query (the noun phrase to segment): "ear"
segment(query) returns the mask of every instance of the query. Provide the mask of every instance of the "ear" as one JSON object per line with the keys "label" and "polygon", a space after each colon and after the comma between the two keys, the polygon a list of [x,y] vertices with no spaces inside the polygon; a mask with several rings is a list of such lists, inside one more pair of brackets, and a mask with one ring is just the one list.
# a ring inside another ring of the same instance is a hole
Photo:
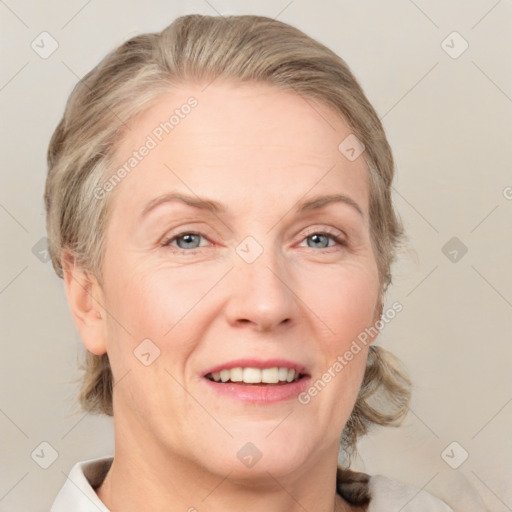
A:
{"label": "ear", "polygon": [[66,249],[62,254],[61,263],[63,270],[66,293],[71,311],[73,317],[81,338],[88,351],[96,355],[106,354],[105,326],[106,314],[103,306],[104,302],[103,291],[95,276],[78,265],[74,256],[70,250]]}

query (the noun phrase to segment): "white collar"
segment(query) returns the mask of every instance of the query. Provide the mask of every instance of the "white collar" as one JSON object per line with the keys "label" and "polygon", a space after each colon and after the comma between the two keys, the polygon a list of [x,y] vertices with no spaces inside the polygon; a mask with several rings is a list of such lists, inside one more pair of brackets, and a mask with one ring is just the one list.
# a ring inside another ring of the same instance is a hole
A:
{"label": "white collar", "polygon": [[74,512],[110,512],[97,495],[94,489],[101,483],[113,460],[112,456],[90,459],[76,463],[72,468],[63,486],[59,492],[49,512],[69,512],[71,509]]}

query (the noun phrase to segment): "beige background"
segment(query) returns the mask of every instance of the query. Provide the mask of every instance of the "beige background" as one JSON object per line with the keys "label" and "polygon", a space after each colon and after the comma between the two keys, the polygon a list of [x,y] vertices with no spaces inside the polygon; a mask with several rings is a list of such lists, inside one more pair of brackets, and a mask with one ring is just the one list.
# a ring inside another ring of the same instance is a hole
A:
{"label": "beige background", "polygon": [[[0,2],[3,65],[0,70],[0,100],[2,111],[0,211],[1,229],[0,307],[2,338],[0,414],[0,511],[47,511],[72,465],[77,461],[113,453],[112,420],[71,411],[75,394],[76,360],[81,344],[67,307],[63,285],[39,251],[45,234],[42,196],[46,170],[45,155],[50,136],[60,118],[68,95],[78,79],[90,70],[112,47],[139,32],[160,30],[178,15],[193,12],[208,14],[263,14],[293,24],[333,49],[348,62],[383,121],[398,164],[394,200],[410,237],[410,248],[401,255],[387,302],[400,301],[405,308],[383,331],[378,343],[397,353],[415,380],[412,409],[401,429],[377,429],[361,442],[357,469],[386,475],[441,494],[461,477],[481,495],[490,511],[512,511],[512,380],[510,372],[512,349],[512,167],[512,4],[510,0],[446,1],[407,0],[327,1],[296,0],[252,1],[205,0],[175,2],[151,0],[142,2],[79,0],[34,2],[8,0]],[[48,31],[60,46],[44,60],[30,46],[42,31]],[[46,440],[59,454],[49,469],[42,469],[30,456]],[[450,454],[456,461],[466,449],[470,457],[455,471],[440,455],[454,441],[460,444]],[[468,249],[466,255],[456,248],[457,260],[443,247],[454,236]],[[470,45],[460,56],[465,40]]]}

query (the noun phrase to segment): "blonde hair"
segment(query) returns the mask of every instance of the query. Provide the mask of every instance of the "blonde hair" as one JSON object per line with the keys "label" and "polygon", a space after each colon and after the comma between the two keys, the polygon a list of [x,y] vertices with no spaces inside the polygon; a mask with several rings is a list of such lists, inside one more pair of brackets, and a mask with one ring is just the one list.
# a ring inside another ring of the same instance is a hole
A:
{"label": "blonde hair", "polygon": [[[162,93],[171,91],[174,85],[186,83],[209,83],[218,78],[241,82],[258,82],[296,93],[324,104],[342,117],[365,148],[362,155],[368,167],[370,224],[371,240],[379,272],[381,299],[391,281],[391,268],[397,248],[405,235],[402,225],[392,206],[391,188],[394,171],[393,156],[379,118],[344,60],[320,43],[290,25],[263,16],[206,16],[195,14],[180,17],[162,31],[135,36],[112,51],[76,85],[67,102],[64,114],[51,139],[48,150],[48,174],[45,192],[49,249],[55,272],[63,278],[62,258],[65,250],[71,251],[77,263],[94,274],[102,284],[102,260],[109,201],[95,199],[94,190],[111,176],[116,147],[128,128],[127,123],[152,105]],[[348,454],[354,452],[358,436],[365,434],[371,425],[398,425],[408,411],[411,382],[395,357],[381,347],[371,345],[361,390],[342,437],[342,445]],[[112,414],[112,374],[107,354],[98,356],[86,351],[81,388],[78,399],[83,409],[92,413]],[[382,409],[370,403],[370,397],[386,396]]]}

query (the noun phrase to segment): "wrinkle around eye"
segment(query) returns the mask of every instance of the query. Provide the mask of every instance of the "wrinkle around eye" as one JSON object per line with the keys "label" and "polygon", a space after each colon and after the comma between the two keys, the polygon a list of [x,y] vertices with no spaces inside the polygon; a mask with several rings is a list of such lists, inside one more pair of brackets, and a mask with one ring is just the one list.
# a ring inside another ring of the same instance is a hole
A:
{"label": "wrinkle around eye", "polygon": [[[194,215],[179,216],[174,213],[171,218],[169,211],[165,211],[161,214],[156,214],[151,220],[138,230],[137,237],[140,235],[144,245],[152,239],[151,246],[160,247],[164,244],[164,240],[168,242],[174,237],[190,233],[203,237],[207,241],[202,246],[182,249],[178,247],[175,249],[189,252],[198,250],[227,246],[241,241],[246,237],[241,234],[237,236],[233,228],[222,223],[219,225],[214,221],[209,218],[200,220]],[[277,235],[280,240],[289,239],[289,244],[298,244],[306,237],[316,233],[326,232],[331,236],[341,235],[343,239],[339,241],[355,247],[368,245],[369,238],[365,224],[337,212],[315,212],[307,214],[306,218],[294,219],[284,223],[281,227],[283,234]]]}

